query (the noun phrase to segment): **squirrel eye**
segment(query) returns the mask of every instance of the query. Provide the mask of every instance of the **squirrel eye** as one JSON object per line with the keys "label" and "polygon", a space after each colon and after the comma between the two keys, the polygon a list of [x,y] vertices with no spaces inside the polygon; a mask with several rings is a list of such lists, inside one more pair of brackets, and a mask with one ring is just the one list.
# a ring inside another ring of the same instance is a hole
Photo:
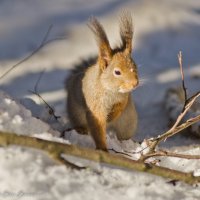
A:
{"label": "squirrel eye", "polygon": [[115,69],[114,72],[114,74],[118,76],[122,74],[121,73],[119,70]]}

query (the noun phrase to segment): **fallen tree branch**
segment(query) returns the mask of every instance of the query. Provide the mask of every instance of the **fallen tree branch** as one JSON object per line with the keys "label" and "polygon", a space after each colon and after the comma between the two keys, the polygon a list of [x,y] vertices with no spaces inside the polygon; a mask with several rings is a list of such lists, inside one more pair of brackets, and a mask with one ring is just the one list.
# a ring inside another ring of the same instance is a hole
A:
{"label": "fallen tree branch", "polygon": [[[122,167],[126,169],[139,171],[146,172],[163,177],[175,180],[179,180],[185,182],[189,184],[193,184],[200,183],[200,177],[193,176],[193,173],[187,173],[158,166],[151,164],[147,164],[141,161],[132,160],[122,156],[108,153],[98,150],[89,149],[72,145],[55,142],[31,137],[23,135],[17,135],[12,133],[0,132],[0,145],[4,146],[15,145],[39,149],[47,153],[55,159],[60,161],[61,154],[68,155],[82,158],[93,161],[112,165],[116,167]],[[61,163],[64,164],[66,163]]]}

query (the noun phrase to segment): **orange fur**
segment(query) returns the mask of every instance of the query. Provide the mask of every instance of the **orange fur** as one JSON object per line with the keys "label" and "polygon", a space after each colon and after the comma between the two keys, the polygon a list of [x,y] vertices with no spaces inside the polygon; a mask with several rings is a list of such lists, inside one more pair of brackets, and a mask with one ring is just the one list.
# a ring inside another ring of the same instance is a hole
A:
{"label": "orange fur", "polygon": [[119,140],[130,139],[136,131],[137,123],[137,115],[134,104],[131,97],[131,91],[136,88],[139,83],[136,64],[131,57],[132,37],[133,30],[131,16],[128,14],[122,16],[120,26],[120,33],[122,42],[121,46],[115,49],[111,48],[105,32],[101,24],[94,18],[91,19],[89,26],[95,35],[99,49],[99,53],[96,62],[86,68],[71,75],[68,79],[66,87],[68,94],[68,100],[67,107],[70,121],[77,131],[83,133],[89,132],[93,138],[97,148],[105,151],[107,150],[106,139],[106,129],[114,129]]}
{"label": "orange fur", "polygon": [[114,104],[112,108],[110,113],[109,113],[107,118],[107,122],[110,122],[118,118],[119,117],[126,106],[127,104],[127,99],[123,102],[122,102]]}

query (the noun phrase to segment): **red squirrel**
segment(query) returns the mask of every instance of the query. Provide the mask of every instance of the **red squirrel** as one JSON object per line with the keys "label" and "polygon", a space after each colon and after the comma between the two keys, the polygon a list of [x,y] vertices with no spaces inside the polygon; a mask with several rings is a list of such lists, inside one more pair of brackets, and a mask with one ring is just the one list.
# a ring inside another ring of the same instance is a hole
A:
{"label": "red squirrel", "polygon": [[131,138],[136,131],[137,125],[137,113],[130,93],[137,87],[139,83],[137,67],[131,56],[132,49],[133,26],[131,13],[123,13],[120,19],[120,28],[121,46],[112,49],[110,45],[106,34],[103,27],[98,20],[94,17],[90,19],[89,26],[95,36],[99,50],[97,58],[84,63],[78,68],[74,70],[66,80],[66,89],[68,94],[67,107],[70,122],[77,132],[82,134],[86,134],[90,133],[94,140],[97,149],[107,151],[106,136],[106,130],[108,129],[115,130],[118,140],[126,140]]}

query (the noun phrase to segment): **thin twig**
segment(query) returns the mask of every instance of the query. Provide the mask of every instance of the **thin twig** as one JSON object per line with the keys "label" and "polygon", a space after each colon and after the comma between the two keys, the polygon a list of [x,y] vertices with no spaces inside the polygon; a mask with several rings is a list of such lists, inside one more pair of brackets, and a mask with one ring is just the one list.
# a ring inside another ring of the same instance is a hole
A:
{"label": "thin twig", "polygon": [[190,160],[195,159],[200,159],[200,155],[189,155],[183,154],[172,152],[167,151],[160,149],[162,150],[159,150],[153,153],[147,154],[143,159],[143,161],[147,160],[148,158],[157,157],[173,157],[186,159]]}
{"label": "thin twig", "polygon": [[[183,118],[187,112],[191,107],[194,103],[196,99],[200,96],[200,92],[197,93],[191,97],[187,104],[186,105],[182,113],[181,113],[177,119],[177,120],[171,129],[157,138],[158,139],[163,141],[164,140],[165,140],[170,137],[176,134],[177,133],[176,130],[178,128],[177,126],[179,123]],[[187,120],[185,124],[184,122],[182,125],[187,126],[187,122],[188,123],[189,127],[190,126],[190,122],[189,124],[188,122],[191,121],[195,120],[195,118],[190,118],[192,119]],[[198,119],[199,116],[195,117]]]}
{"label": "thin twig", "polygon": [[133,157],[129,154],[121,151],[119,151],[116,150],[112,148],[107,150],[112,151],[118,154],[121,154],[126,156]]}
{"label": "thin twig", "polygon": [[29,92],[30,92],[35,95],[39,97],[38,98],[42,100],[49,110],[49,114],[51,115],[57,120],[62,117],[60,116],[55,115],[55,111],[54,110],[43,98],[40,94],[34,91],[29,90]]}
{"label": "thin twig", "polygon": [[147,154],[141,156],[140,160],[144,160],[148,157],[152,157],[148,155],[152,155],[156,153],[156,148],[160,142],[165,141],[170,137],[174,136],[176,134],[182,130],[183,130],[195,123],[199,121],[200,121],[200,115],[196,117],[190,119],[180,125],[179,125],[183,118],[199,96],[200,96],[200,92],[198,92],[189,98],[187,97],[187,93],[184,80],[184,75],[182,63],[182,54],[183,53],[179,52],[178,57],[180,68],[182,80],[182,85],[184,93],[185,98],[184,105],[182,111],[179,115],[177,119],[174,124],[169,130],[155,138],[151,139],[149,139],[149,144],[148,146],[150,150],[149,151]]}
{"label": "thin twig", "polygon": [[4,73],[0,76],[0,80],[2,79],[14,69],[20,65],[21,64],[28,60],[33,56],[41,49],[48,44],[58,40],[62,40],[66,39],[64,37],[60,37],[47,40],[48,37],[51,30],[53,26],[54,25],[50,25],[47,31],[44,36],[44,38],[43,38],[41,43],[40,44],[36,49],[23,59],[19,61],[19,62],[15,64],[11,67]]}
{"label": "thin twig", "polygon": [[162,141],[163,141],[167,138],[171,137],[183,130],[198,122],[199,120],[200,122],[200,115],[197,116],[193,118],[191,118],[185,122],[171,130],[171,129],[163,134],[164,135],[159,136],[156,138],[151,139],[150,141],[150,145],[148,146],[150,150],[148,151],[150,152],[141,156],[140,160],[142,160],[142,161],[146,159],[146,156],[147,158],[149,154],[156,153],[156,149],[155,151],[157,145]]}
{"label": "thin twig", "polygon": [[188,98],[187,97],[187,88],[185,87],[184,74],[182,60],[182,53],[183,52],[179,51],[178,58],[180,69],[182,81],[182,86],[184,93],[184,102],[186,102]]}
{"label": "thin twig", "polygon": [[37,96],[38,96],[39,99],[42,100],[48,109],[50,115],[51,115],[57,120],[62,117],[55,115],[55,111],[54,110],[43,98],[39,93],[38,90],[38,86],[41,79],[45,71],[44,69],[40,74],[40,75],[34,87],[34,91],[30,90],[28,91]]}
{"label": "thin twig", "polygon": [[44,38],[42,40],[40,46],[39,44],[39,49],[44,43],[45,45],[45,41],[46,42],[51,30],[52,30],[53,26],[52,24],[51,24],[48,29],[45,35],[44,34]]}
{"label": "thin twig", "polygon": [[42,77],[44,75],[45,69],[40,73],[40,75],[34,87],[34,91],[38,93],[38,87]]}

